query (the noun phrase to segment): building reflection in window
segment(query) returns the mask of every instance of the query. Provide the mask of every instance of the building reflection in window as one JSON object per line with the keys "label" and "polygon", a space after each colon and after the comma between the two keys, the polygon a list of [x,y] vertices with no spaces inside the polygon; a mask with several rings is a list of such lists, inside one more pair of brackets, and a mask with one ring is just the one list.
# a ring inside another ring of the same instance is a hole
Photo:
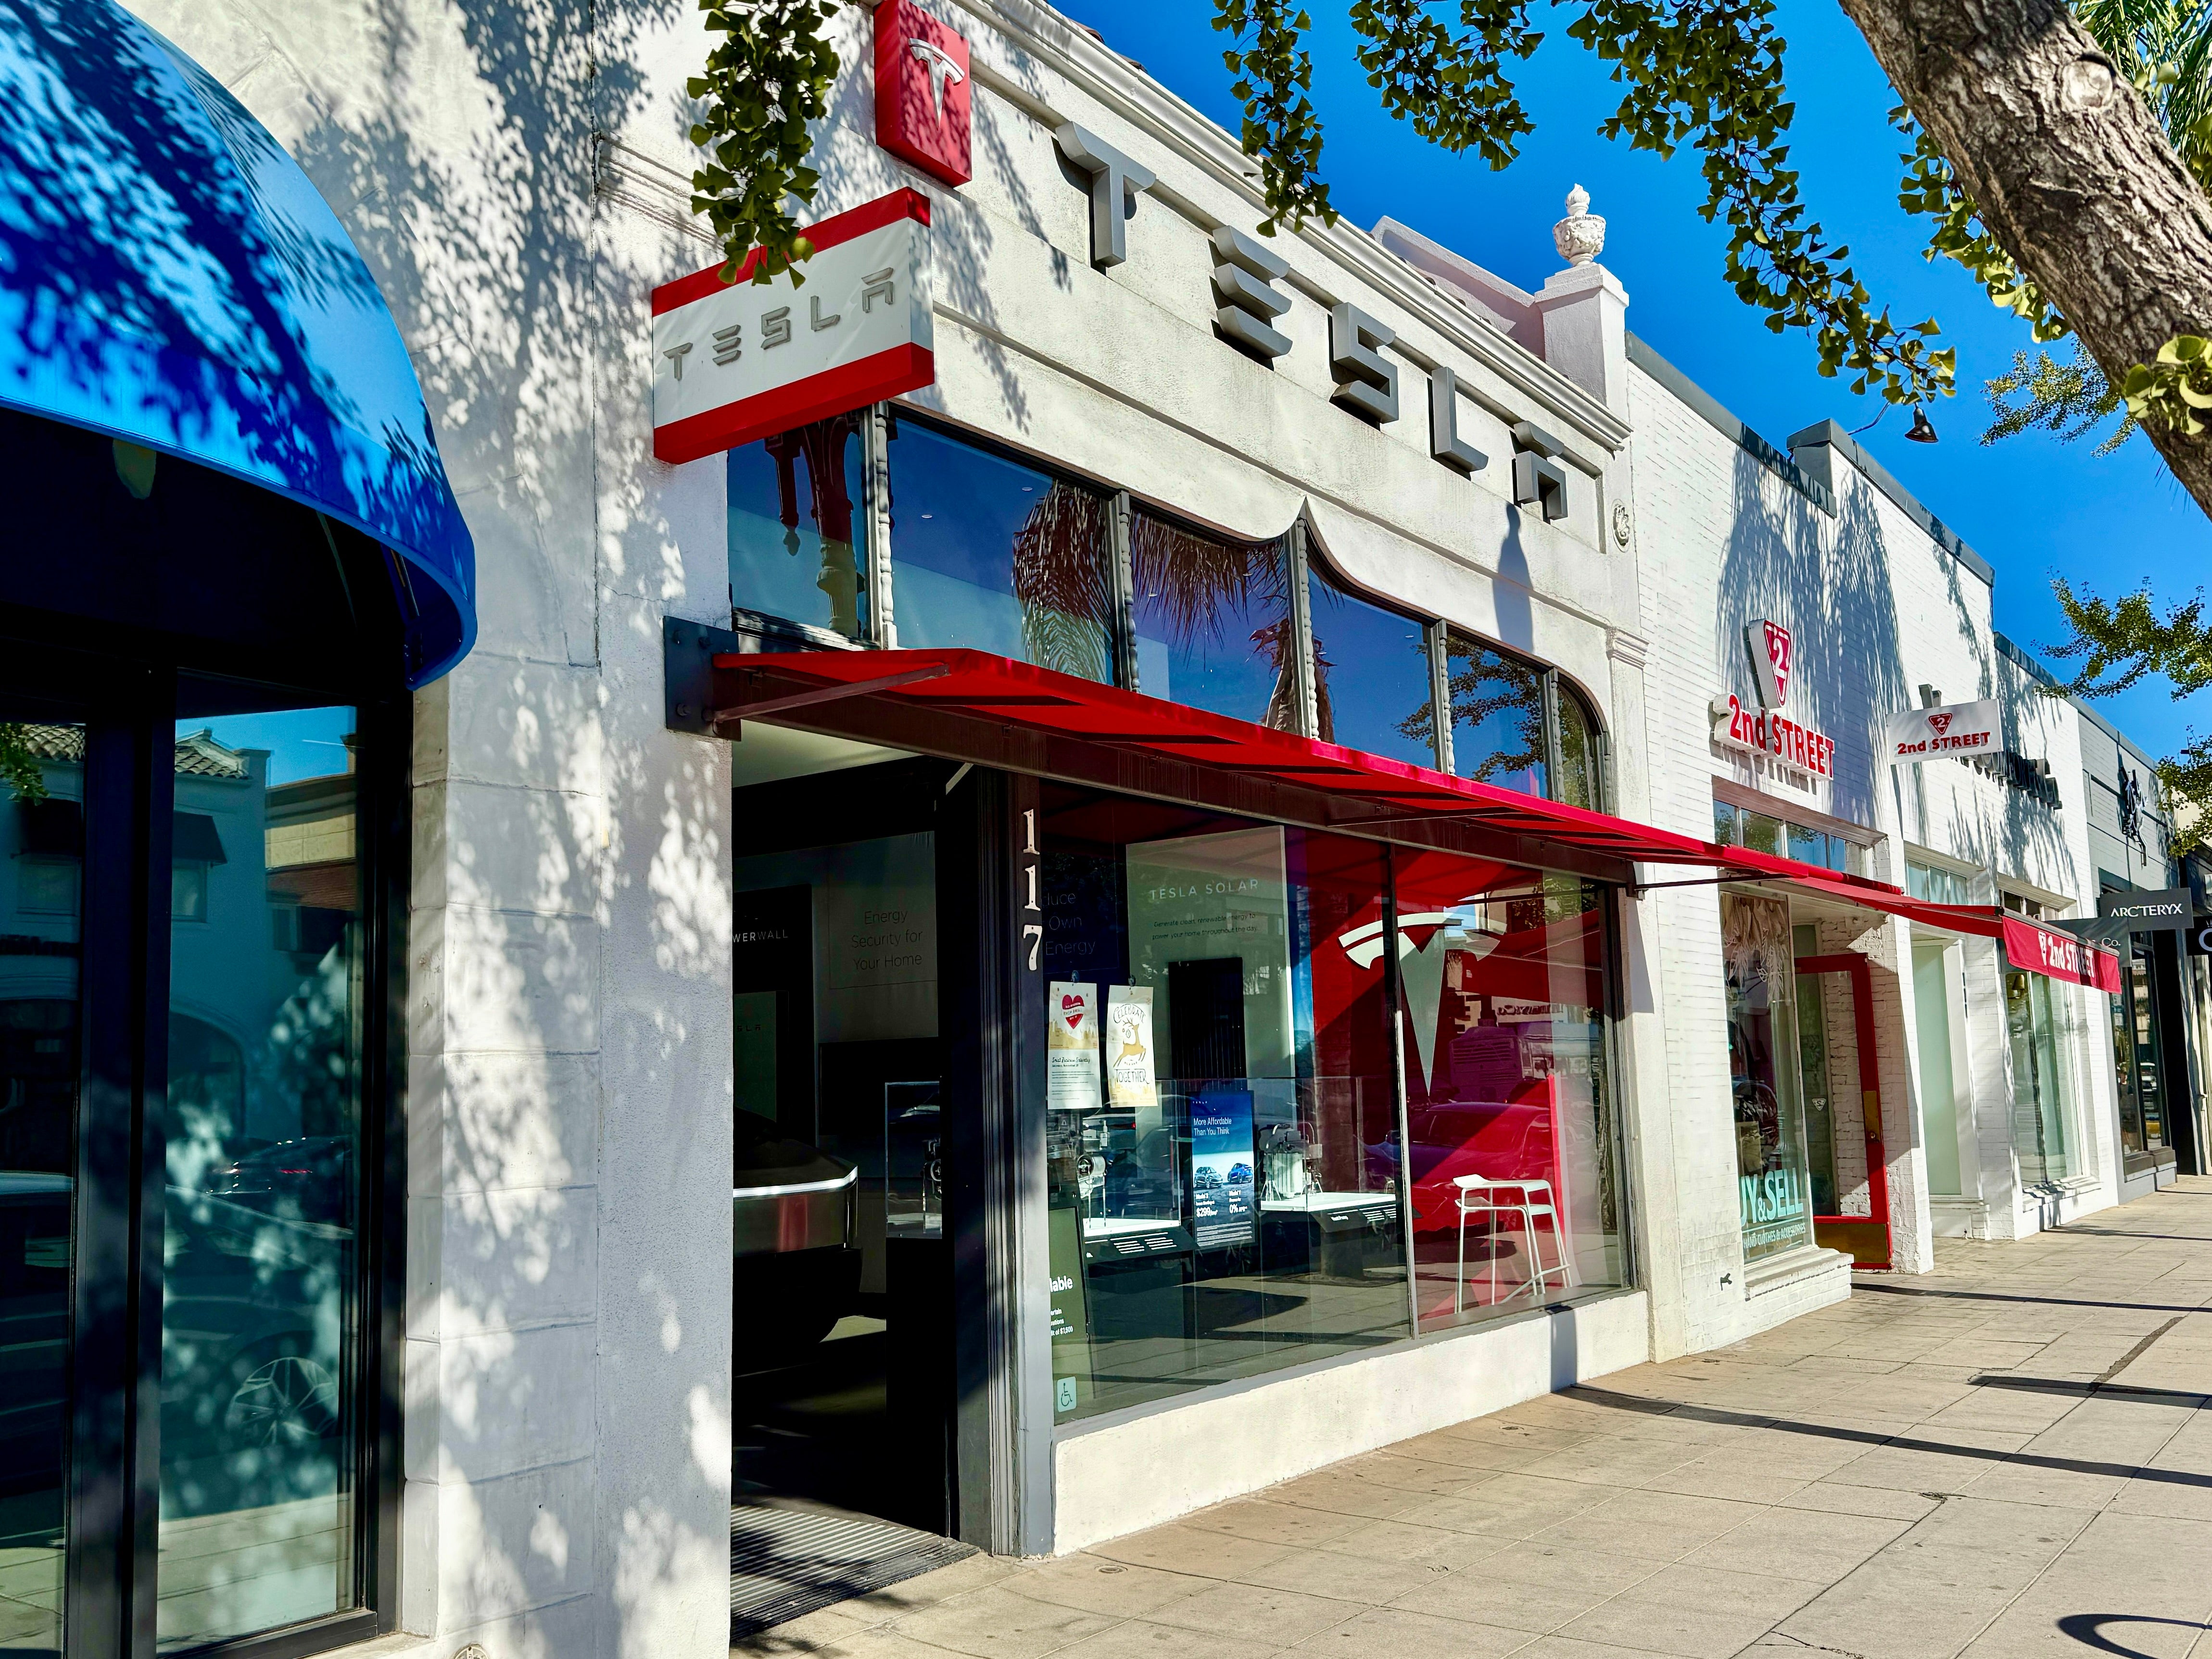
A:
{"label": "building reflection in window", "polygon": [[1285,731],[1297,729],[1298,695],[1288,586],[1287,550],[1282,538],[1248,543],[1212,537],[1138,507],[1133,511],[1130,534],[1137,688],[1144,694]]}
{"label": "building reflection in window", "polygon": [[172,921],[156,1639],[162,1650],[196,1646],[337,1612],[355,1605],[361,1159],[362,946],[353,710],[329,708],[239,713],[222,688],[193,684],[183,699],[215,711],[178,724],[175,849],[197,872]]}
{"label": "building reflection in window", "polygon": [[1320,739],[1431,769],[1437,765],[1433,732],[1432,690],[1425,623],[1363,599],[1337,580],[1316,559],[1310,568],[1317,731]]}
{"label": "building reflection in window", "polygon": [[1460,775],[1542,798],[1551,795],[1541,670],[1535,665],[1506,654],[1455,629],[1448,635],[1448,684],[1452,710],[1454,769]]}
{"label": "building reflection in window", "polygon": [[81,725],[9,721],[0,725],[0,750],[13,764],[0,788],[0,1653],[46,1656],[61,1655],[67,1523],[64,1500],[64,1449],[67,1444],[76,1139],[82,1075],[80,974],[85,731]]}
{"label": "building reflection in window", "polygon": [[1559,685],[1558,706],[1560,765],[1556,799],[1590,811],[1605,811],[1601,737],[1601,728],[1577,691],[1561,682]]}
{"label": "building reflection in window", "polygon": [[851,638],[860,638],[867,623],[866,514],[863,509],[863,410],[815,422],[727,453],[727,542],[732,609],[809,623]]}
{"label": "building reflection in window", "polygon": [[1607,1049],[1606,916],[1602,890],[1589,882],[1440,853],[1401,851],[1395,861],[1418,1306],[1425,1329],[1624,1283],[1613,1107]]}
{"label": "building reflection in window", "polygon": [[1745,1260],[1752,1263],[1811,1242],[1805,1128],[1796,1051],[1794,948],[1786,902],[1727,892],[1720,899],[1733,1109],[1736,1140],[1741,1220]]}
{"label": "building reflection in window", "polygon": [[1111,550],[1110,504],[1106,497],[908,418],[894,420],[890,443],[892,622],[903,647],[970,647],[1098,682],[1114,679],[1115,608],[1109,572]]}

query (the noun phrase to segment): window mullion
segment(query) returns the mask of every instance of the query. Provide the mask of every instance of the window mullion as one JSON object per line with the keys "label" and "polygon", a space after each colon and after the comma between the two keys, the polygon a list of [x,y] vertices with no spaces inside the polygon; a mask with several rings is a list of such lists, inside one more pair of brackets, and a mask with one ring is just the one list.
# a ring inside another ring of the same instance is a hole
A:
{"label": "window mullion", "polygon": [[1313,738],[1319,736],[1318,691],[1313,636],[1306,525],[1302,518],[1291,526],[1287,555],[1291,644],[1298,695],[1299,735]]}
{"label": "window mullion", "polygon": [[1538,675],[1540,691],[1547,798],[1556,800],[1564,799],[1565,768],[1560,717],[1560,694],[1557,670],[1545,667]]}
{"label": "window mullion", "polygon": [[1129,492],[1121,489],[1111,496],[1109,514],[1110,538],[1109,573],[1117,682],[1127,690],[1139,690],[1133,598],[1133,510]]}
{"label": "window mullion", "polygon": [[1437,769],[1449,775],[1454,772],[1453,718],[1449,679],[1449,635],[1448,625],[1440,620],[1428,623],[1427,635],[1431,676],[1431,693]]}
{"label": "window mullion", "polygon": [[879,403],[872,406],[864,422],[864,510],[867,529],[867,639],[882,648],[896,648],[897,641],[893,599],[891,549],[891,489],[889,457],[889,404]]}

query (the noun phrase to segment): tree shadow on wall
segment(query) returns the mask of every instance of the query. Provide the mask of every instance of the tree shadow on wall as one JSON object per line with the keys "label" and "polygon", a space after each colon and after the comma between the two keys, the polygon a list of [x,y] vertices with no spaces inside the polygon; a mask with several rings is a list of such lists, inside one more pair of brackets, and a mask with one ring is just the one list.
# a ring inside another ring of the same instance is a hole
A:
{"label": "tree shadow on wall", "polygon": [[1790,700],[1795,716],[1834,737],[1838,743],[1831,809],[1836,817],[1871,823],[1883,783],[1859,710],[1903,708],[1905,689],[1892,562],[1877,514],[1863,490],[1846,488],[1833,520],[1754,458],[1739,450],[1734,463],[1734,516],[1717,591],[1715,624],[1721,659],[1715,665],[1719,685],[1747,691],[1750,671],[1742,644],[1746,625],[1764,617],[1791,625],[1794,665]]}

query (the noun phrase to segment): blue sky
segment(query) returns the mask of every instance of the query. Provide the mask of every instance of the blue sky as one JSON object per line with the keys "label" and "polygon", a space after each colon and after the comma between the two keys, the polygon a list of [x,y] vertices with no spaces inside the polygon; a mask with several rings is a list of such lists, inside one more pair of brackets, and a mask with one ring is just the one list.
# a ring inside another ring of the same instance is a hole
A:
{"label": "blue sky", "polygon": [[177,735],[181,738],[210,729],[217,741],[234,750],[253,749],[270,751],[266,781],[271,787],[302,779],[343,773],[347,769],[343,738],[355,729],[355,711],[348,706],[264,713],[198,717],[177,721]]}
{"label": "blue sky", "polygon": [[[2028,343],[2022,325],[1993,307],[1957,266],[1923,261],[1926,228],[1896,206],[1899,141],[1883,117],[1894,99],[1863,41],[1831,0],[1780,0],[1790,89],[1796,104],[1791,157],[1813,216],[1850,248],[1860,276],[1902,322],[1935,315],[1959,355],[1959,394],[1930,408],[1940,444],[1905,443],[1906,411],[1893,410],[1859,441],[1997,568],[1995,608],[1999,629],[2039,656],[2064,633],[2049,580],[2060,574],[2115,596],[2148,581],[2160,595],[2181,598],[2200,586],[2212,548],[2212,527],[2139,436],[2112,457],[2096,457],[2094,439],[2067,446],[2039,435],[1980,445],[1990,414],[1980,387]],[[1724,233],[1696,216],[1704,193],[1695,156],[1685,150],[1667,162],[1597,137],[1595,125],[1619,100],[1601,66],[1563,33],[1569,14],[1536,12],[1547,37],[1520,77],[1536,131],[1507,172],[1438,150],[1383,112],[1353,60],[1346,0],[1309,0],[1314,18],[1314,96],[1328,130],[1322,167],[1339,211],[1362,227],[1392,215],[1526,288],[1559,267],[1549,235],[1568,187],[1579,181],[1609,223],[1604,262],[1631,292],[1630,327],[1771,441],[1827,417],[1854,428],[1874,417],[1879,406],[1814,374],[1814,351],[1802,334],[1773,335],[1721,282]],[[1239,122],[1206,0],[1058,0],[1062,8],[1233,132]],[[2212,725],[2212,704],[2174,702],[2161,683],[2097,704],[2101,713],[2154,752],[2172,752],[2189,726]]]}

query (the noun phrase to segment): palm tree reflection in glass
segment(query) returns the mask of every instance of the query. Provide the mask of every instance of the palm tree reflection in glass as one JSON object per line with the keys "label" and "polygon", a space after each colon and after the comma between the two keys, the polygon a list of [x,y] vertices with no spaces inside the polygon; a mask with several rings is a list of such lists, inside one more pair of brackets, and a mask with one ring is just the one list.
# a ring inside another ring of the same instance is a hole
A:
{"label": "palm tree reflection in glass", "polygon": [[1102,683],[1110,683],[1113,604],[1106,563],[1108,501],[1091,492],[1062,482],[1054,482],[1036,502],[1014,535],[1012,550],[1013,593],[1019,605],[1022,644],[1027,659],[1038,665]]}
{"label": "palm tree reflection in glass", "polygon": [[[1282,730],[1297,730],[1297,689],[1285,551],[1282,540],[1249,542],[1216,539],[1140,510],[1132,515],[1131,558],[1141,659],[1146,642],[1165,647],[1157,669],[1147,668],[1140,679],[1140,690]],[[1245,634],[1245,649],[1235,649],[1235,635]]]}

